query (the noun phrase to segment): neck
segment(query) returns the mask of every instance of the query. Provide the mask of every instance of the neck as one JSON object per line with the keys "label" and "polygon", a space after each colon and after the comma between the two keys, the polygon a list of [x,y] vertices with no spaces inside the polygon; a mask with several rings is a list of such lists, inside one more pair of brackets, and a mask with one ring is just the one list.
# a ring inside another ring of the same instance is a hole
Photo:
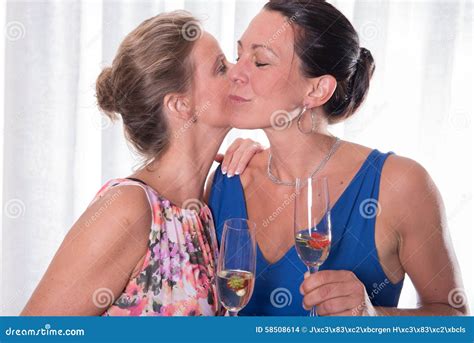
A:
{"label": "neck", "polygon": [[298,177],[308,177],[317,166],[327,155],[335,142],[335,138],[327,131],[327,125],[320,125],[316,131],[309,134],[304,134],[299,131],[295,122],[289,128],[279,131],[272,129],[266,129],[265,131],[270,143],[270,152],[272,156],[271,168],[272,174],[281,180],[286,181],[291,181]]}
{"label": "neck", "polygon": [[205,181],[220,146],[229,129],[225,128],[219,128],[199,127],[196,125],[187,129],[190,131],[177,135],[171,134],[171,141],[167,150],[157,159],[133,175],[140,178],[153,188],[161,195],[172,202],[180,206],[188,199],[198,199],[202,201]]}

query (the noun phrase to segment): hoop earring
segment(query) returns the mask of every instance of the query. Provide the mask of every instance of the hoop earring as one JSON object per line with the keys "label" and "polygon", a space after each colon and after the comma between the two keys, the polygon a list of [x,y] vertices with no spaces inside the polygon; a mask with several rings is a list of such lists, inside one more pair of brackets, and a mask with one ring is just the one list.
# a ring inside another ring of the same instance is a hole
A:
{"label": "hoop earring", "polygon": [[316,122],[315,115],[312,110],[311,112],[310,110],[311,116],[311,129],[308,131],[304,131],[302,127],[301,121],[303,117],[303,114],[307,111],[307,107],[305,105],[302,111],[298,116],[297,122],[297,126],[300,132],[304,134],[309,134],[315,131]]}

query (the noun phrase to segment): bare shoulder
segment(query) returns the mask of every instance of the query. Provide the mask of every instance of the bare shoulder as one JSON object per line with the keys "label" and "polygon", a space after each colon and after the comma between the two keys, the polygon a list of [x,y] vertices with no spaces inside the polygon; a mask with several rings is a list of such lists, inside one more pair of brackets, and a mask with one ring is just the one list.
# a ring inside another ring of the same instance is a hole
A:
{"label": "bare shoulder", "polygon": [[[151,225],[151,217],[152,219],[151,209],[146,192],[141,186],[135,185],[121,185],[110,188],[100,197],[93,202],[84,213],[83,216],[90,216],[89,220],[100,220],[102,216],[104,220],[112,220],[119,221],[119,224],[124,227],[136,227],[135,223],[139,220],[147,220]],[[85,219],[81,216],[80,220]]]}
{"label": "bare shoulder", "polygon": [[[438,190],[431,177],[425,168],[421,164],[414,160],[403,156],[391,154],[385,161],[381,174],[379,202],[383,210],[383,217],[396,227],[401,227],[400,222],[400,218],[409,218],[414,213],[414,209],[440,212],[439,210],[442,206],[442,200]],[[339,168],[348,169],[350,165],[360,165],[362,161],[368,156],[373,149],[365,146],[350,142],[345,142],[341,147],[342,152],[341,156],[337,162]]]}
{"label": "bare shoulder", "polygon": [[421,164],[414,160],[406,157],[395,155],[390,155],[385,162],[382,173],[382,182],[392,189],[394,195],[407,195],[413,192],[426,191],[432,191],[435,186],[433,181],[425,168]]}
{"label": "bare shoulder", "polygon": [[[444,221],[444,205],[440,192],[428,172],[421,164],[414,160],[403,156],[391,155],[385,162],[382,172],[380,188],[380,202],[385,211],[390,223],[392,227],[398,228],[398,231],[405,229],[409,229],[414,226],[416,221],[423,220],[426,222],[441,223]],[[433,225],[434,228],[439,225]]]}
{"label": "bare shoulder", "polygon": [[112,242],[123,249],[121,253],[135,255],[138,248],[141,252],[146,247],[151,227],[152,215],[151,210],[146,193],[140,186],[128,185],[111,187],[100,197],[90,205],[76,222],[66,236],[65,241],[75,240],[79,237],[90,244],[85,248],[91,253],[98,254],[105,250],[109,249]]}
{"label": "bare shoulder", "polygon": [[[433,186],[432,180],[424,167],[416,161],[412,159],[398,155],[391,154],[387,159],[384,164],[382,171],[382,178],[381,187],[389,189],[399,194],[418,190],[422,190]],[[354,159],[355,160],[365,159],[373,149],[365,146],[350,142],[344,142],[346,152],[344,155],[352,164]]]}

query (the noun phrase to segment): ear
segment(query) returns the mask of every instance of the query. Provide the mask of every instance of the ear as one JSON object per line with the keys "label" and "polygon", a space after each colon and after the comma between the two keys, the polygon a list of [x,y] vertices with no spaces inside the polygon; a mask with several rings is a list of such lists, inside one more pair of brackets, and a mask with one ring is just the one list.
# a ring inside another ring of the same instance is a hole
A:
{"label": "ear", "polygon": [[182,94],[171,93],[164,96],[164,107],[168,113],[172,116],[185,120],[187,120],[191,118],[193,114],[192,111],[192,107],[190,101],[188,97]]}
{"label": "ear", "polygon": [[310,79],[310,88],[308,92],[305,97],[304,102],[307,108],[313,108],[321,106],[325,104],[332,96],[337,86],[337,81],[333,76],[329,75],[324,75],[319,77]]}

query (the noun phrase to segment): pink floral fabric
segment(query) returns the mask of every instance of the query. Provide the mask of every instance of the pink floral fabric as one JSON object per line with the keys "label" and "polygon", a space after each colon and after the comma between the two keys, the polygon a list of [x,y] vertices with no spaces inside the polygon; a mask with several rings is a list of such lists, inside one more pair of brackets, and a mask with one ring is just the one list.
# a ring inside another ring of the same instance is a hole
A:
{"label": "pink floral fabric", "polygon": [[103,316],[211,316],[219,314],[219,305],[215,283],[215,274],[217,251],[217,245],[211,212],[207,206],[195,209],[179,208],[166,199],[162,197],[152,188],[139,182],[126,179],[114,179],[106,183],[98,193],[94,200],[100,197],[112,187],[127,185],[141,186],[146,192],[152,211],[152,219],[147,253],[141,270],[137,276],[129,281],[123,292],[105,312]]}

